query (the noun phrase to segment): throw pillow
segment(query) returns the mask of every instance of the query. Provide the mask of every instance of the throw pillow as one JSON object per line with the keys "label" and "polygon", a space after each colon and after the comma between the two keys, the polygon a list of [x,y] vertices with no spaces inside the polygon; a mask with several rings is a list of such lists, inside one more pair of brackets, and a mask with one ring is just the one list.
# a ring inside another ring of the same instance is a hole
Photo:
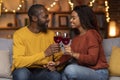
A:
{"label": "throw pillow", "polygon": [[5,78],[10,78],[11,71],[10,62],[9,51],[7,50],[0,50],[0,77]]}
{"label": "throw pillow", "polygon": [[110,58],[109,67],[110,75],[115,76],[120,76],[120,60],[119,62],[120,58],[120,48],[115,46],[113,46],[112,49],[111,57]]}

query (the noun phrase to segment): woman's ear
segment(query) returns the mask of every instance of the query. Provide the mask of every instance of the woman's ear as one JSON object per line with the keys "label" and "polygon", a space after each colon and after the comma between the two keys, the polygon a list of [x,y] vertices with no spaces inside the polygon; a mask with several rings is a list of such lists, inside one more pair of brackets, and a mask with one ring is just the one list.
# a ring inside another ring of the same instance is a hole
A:
{"label": "woman's ear", "polygon": [[38,19],[36,16],[32,16],[32,21],[36,22]]}

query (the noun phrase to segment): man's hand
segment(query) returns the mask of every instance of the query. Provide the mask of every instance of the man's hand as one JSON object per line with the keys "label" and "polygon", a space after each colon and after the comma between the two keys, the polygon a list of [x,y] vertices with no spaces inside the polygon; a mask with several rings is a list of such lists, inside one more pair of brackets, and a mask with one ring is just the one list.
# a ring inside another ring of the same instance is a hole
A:
{"label": "man's hand", "polygon": [[56,69],[56,63],[52,61],[49,61],[47,65],[47,68],[51,71],[55,71]]}
{"label": "man's hand", "polygon": [[50,56],[54,54],[54,53],[58,53],[60,51],[60,47],[59,44],[54,43],[56,44],[51,44],[45,51],[45,55],[48,56]]}
{"label": "man's hand", "polygon": [[53,71],[57,70],[57,66],[61,63],[59,61],[55,62],[54,61],[50,61],[45,65],[43,65],[43,67],[51,71]]}

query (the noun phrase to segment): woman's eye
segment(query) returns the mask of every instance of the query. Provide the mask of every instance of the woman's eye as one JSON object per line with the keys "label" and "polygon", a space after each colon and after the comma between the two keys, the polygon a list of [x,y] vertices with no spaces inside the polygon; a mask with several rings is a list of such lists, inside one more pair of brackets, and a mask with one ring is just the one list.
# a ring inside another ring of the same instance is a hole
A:
{"label": "woman's eye", "polygon": [[72,17],[73,21],[75,18],[76,17]]}

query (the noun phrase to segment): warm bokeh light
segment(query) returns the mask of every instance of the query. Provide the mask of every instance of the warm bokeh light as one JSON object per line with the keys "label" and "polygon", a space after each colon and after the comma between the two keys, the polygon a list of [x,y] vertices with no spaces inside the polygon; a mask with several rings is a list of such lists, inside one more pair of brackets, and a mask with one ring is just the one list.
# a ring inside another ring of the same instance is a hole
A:
{"label": "warm bokeh light", "polygon": [[69,5],[70,3],[71,9],[72,10],[73,10],[74,4],[70,1],[72,0],[68,0]]}
{"label": "warm bokeh light", "polygon": [[109,36],[111,37],[113,37],[117,36],[117,29],[116,22],[114,21],[110,21],[109,26]]}
{"label": "warm bokeh light", "polygon": [[2,8],[2,0],[0,0],[0,14],[1,16]]}

